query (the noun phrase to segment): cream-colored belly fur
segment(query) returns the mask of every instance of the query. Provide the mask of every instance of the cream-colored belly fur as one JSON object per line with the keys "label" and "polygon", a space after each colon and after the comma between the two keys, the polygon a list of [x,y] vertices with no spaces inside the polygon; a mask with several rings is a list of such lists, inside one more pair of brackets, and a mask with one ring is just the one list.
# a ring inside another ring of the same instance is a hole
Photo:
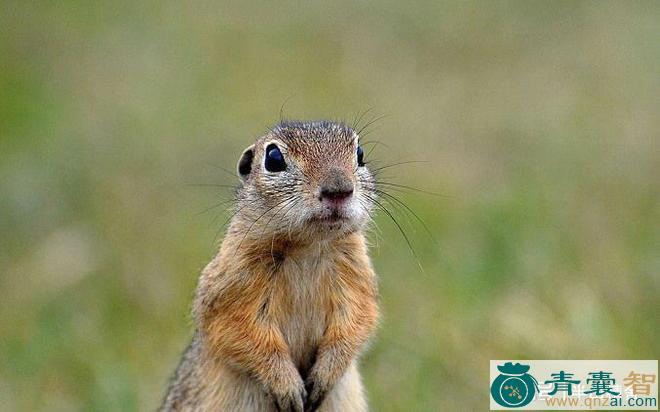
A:
{"label": "cream-colored belly fur", "polygon": [[[247,376],[238,374],[221,364],[207,371],[201,398],[203,402],[200,406],[200,411],[220,411],[255,412],[259,411],[272,412],[276,411],[273,401],[268,398],[263,389],[257,382]],[[327,396],[319,411],[324,412],[362,412],[367,410],[366,402],[360,377],[354,362]]]}

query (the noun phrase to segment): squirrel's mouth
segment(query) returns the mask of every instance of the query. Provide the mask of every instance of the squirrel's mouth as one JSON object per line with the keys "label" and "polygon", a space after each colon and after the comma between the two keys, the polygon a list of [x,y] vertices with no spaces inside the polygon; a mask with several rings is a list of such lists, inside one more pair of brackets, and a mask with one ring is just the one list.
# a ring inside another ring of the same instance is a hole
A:
{"label": "squirrel's mouth", "polygon": [[341,210],[337,209],[332,210],[328,210],[315,216],[310,220],[323,224],[327,224],[334,225],[340,223],[345,222],[350,220],[348,216]]}

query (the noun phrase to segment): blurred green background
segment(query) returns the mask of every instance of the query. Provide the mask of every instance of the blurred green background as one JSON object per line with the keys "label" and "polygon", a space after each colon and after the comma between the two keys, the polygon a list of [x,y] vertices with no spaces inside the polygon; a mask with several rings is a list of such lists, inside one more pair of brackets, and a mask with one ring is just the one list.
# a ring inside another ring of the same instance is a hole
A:
{"label": "blurred green background", "polygon": [[278,119],[281,105],[287,118],[350,120],[371,107],[365,119],[386,115],[372,125],[366,139],[380,141],[368,160],[381,165],[399,161],[426,160],[388,169],[386,179],[444,195],[394,192],[421,216],[433,234],[432,241],[416,222],[393,208],[412,241],[417,260],[386,215],[381,213],[371,237],[373,259],[380,276],[384,322],[361,366],[374,411],[484,410],[488,407],[488,359],[656,359],[660,350],[660,115],[660,2],[284,2],[280,3],[144,2],[31,2],[3,0],[0,11],[0,408],[4,410],[154,410],[192,330],[189,308],[198,273],[214,253],[224,216],[221,207],[198,213],[230,196],[230,191],[193,184],[234,184],[237,180],[217,167],[233,170],[241,150]]}

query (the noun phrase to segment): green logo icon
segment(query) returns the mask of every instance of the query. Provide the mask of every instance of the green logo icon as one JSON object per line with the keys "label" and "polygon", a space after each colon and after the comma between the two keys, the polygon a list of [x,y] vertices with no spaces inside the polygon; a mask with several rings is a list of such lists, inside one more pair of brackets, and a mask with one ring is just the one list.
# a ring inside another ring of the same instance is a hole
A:
{"label": "green logo icon", "polygon": [[509,361],[503,365],[496,366],[500,373],[494,380],[491,386],[491,395],[498,404],[505,407],[514,408],[522,407],[530,403],[534,398],[535,394],[539,392],[537,381],[533,376],[527,373],[530,369],[530,365],[523,365],[519,363],[514,364]]}

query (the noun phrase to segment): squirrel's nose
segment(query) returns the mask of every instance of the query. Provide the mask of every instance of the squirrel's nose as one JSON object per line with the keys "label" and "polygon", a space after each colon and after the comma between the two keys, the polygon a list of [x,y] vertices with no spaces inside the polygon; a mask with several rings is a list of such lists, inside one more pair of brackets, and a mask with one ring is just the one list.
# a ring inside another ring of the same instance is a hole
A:
{"label": "squirrel's nose", "polygon": [[334,201],[338,201],[343,200],[351,196],[354,190],[351,184],[351,187],[339,188],[332,188],[326,187],[322,188],[320,194],[322,199],[326,199]]}
{"label": "squirrel's nose", "polygon": [[320,195],[319,200],[324,201],[328,201],[332,203],[338,203],[344,201],[352,195],[354,191],[354,187],[352,182],[347,177],[340,173],[332,173],[329,178],[324,181],[320,188]]}

